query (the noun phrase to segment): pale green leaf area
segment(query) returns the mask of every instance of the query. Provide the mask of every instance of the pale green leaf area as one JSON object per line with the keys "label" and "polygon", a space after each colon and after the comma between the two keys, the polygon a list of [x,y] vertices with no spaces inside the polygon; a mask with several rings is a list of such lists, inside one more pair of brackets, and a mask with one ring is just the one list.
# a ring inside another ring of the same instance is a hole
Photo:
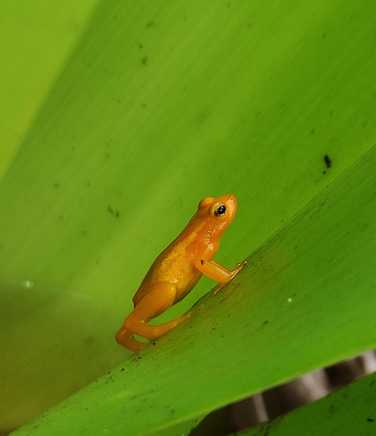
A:
{"label": "pale green leaf area", "polygon": [[376,375],[373,374],[337,391],[321,400],[299,409],[277,419],[273,422],[238,434],[244,436],[319,436],[323,435],[340,436],[352,435],[361,436],[372,436],[376,434]]}
{"label": "pale green leaf area", "polygon": [[43,0],[2,0],[0,16],[0,136],[0,175],[4,174],[21,144],[26,133],[50,89],[84,30],[97,0],[64,0],[64,2]]}
{"label": "pale green leaf area", "polygon": [[250,264],[221,294],[204,296],[193,310],[192,319],[141,354],[132,356],[108,374],[70,398],[38,421],[27,426],[17,434],[22,435],[68,435],[79,429],[79,435],[104,434],[121,435],[125,434],[142,435],[171,427],[228,403],[299,376],[306,372],[358,354],[376,346],[375,287],[376,260],[373,254],[376,248],[376,222],[374,218],[376,209],[376,146],[359,163],[347,171],[317,197],[282,231],[278,233],[250,257]]}
{"label": "pale green leaf area", "polygon": [[[116,344],[112,336],[131,307],[131,298],[148,267],[160,250],[180,231],[203,196],[235,191],[239,198],[239,215],[224,240],[217,260],[230,266],[252,253],[376,142],[375,30],[370,17],[376,6],[370,1],[359,4],[350,1],[284,2],[247,2],[155,1],[119,2],[108,0],[98,3],[84,34],[77,33],[76,47],[41,106],[33,105],[33,122],[22,141],[13,146],[14,136],[0,146],[9,157],[17,150],[0,182],[0,306],[1,376],[0,428],[14,428],[122,362],[125,371],[118,369],[58,407],[32,430],[39,434],[71,434],[72,428],[80,428],[81,434],[100,434],[110,428],[113,434],[141,434],[179,424],[229,402],[374,345],[369,315],[371,304],[372,221],[362,233],[360,220],[374,215],[372,194],[372,169],[368,161],[321,196],[331,200],[324,206],[310,205],[304,217],[250,258],[250,266],[224,294],[200,303],[192,320],[137,358]],[[183,311],[212,286],[206,280],[177,310]],[[22,78],[31,88],[40,79],[25,72]],[[12,103],[10,94],[0,105],[3,114]],[[323,155],[329,154],[334,165],[326,170]],[[20,75],[7,75],[4,80],[20,82]],[[25,130],[25,117],[21,116],[16,129]],[[347,183],[356,179],[350,199]],[[43,39],[50,50],[54,39]],[[353,309],[355,326],[348,323]],[[364,238],[364,244],[357,246],[357,238]]]}

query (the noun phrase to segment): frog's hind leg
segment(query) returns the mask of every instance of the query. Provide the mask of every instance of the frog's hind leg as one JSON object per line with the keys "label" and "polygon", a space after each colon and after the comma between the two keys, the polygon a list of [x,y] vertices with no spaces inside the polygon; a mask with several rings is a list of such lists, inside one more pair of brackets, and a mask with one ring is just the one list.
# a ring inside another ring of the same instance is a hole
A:
{"label": "frog's hind leg", "polygon": [[117,332],[116,337],[116,341],[121,345],[122,345],[130,350],[134,352],[138,352],[144,349],[146,344],[143,343],[134,339],[133,337],[133,333],[125,327],[123,325],[122,328]]}
{"label": "frog's hind leg", "polygon": [[163,312],[174,304],[176,300],[176,289],[175,285],[169,283],[161,282],[153,285],[142,299],[138,301],[132,313],[127,318],[124,323],[125,328],[133,333],[151,340],[156,339],[167,333],[176,327],[190,316],[188,313],[168,322],[154,326],[147,324],[148,321]]}

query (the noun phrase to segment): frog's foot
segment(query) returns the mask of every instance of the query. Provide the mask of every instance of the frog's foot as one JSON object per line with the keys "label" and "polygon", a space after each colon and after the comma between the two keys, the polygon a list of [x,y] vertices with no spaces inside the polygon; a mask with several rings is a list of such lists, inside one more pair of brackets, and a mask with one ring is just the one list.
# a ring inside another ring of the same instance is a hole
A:
{"label": "frog's foot", "polygon": [[131,327],[134,333],[138,335],[142,336],[150,340],[158,339],[160,337],[166,334],[188,319],[190,317],[190,313],[188,313],[168,322],[161,324],[156,326],[147,324],[146,322],[135,319],[127,320],[127,326]]}
{"label": "frog's foot", "polygon": [[143,350],[145,348],[146,344],[136,340],[133,337],[133,333],[129,330],[123,326],[118,332],[115,337],[117,342],[121,345],[125,347],[134,352],[139,352]]}
{"label": "frog's foot", "polygon": [[248,264],[248,260],[244,260],[236,266],[234,270],[231,271],[231,276],[227,283],[218,283],[213,292],[214,295],[217,295],[229,282],[233,280],[238,273]]}

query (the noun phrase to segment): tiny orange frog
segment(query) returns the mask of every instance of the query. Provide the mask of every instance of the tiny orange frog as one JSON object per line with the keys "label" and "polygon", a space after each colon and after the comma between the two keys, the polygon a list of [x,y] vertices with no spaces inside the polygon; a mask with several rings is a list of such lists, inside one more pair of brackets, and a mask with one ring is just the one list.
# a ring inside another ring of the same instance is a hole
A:
{"label": "tiny orange frog", "polygon": [[212,260],[219,248],[221,236],[234,218],[237,210],[237,200],[235,195],[230,194],[217,197],[207,197],[200,201],[196,212],[180,235],[158,256],[150,268],[133,298],[134,309],[126,318],[122,326],[116,335],[117,342],[135,352],[142,350],[146,344],[137,340],[132,336],[137,335],[152,340],[156,339],[169,332],[191,316],[189,312],[171,321],[158,325],[149,325],[148,321],[157,316],[179,301],[187,295],[203,275],[219,283],[216,292],[235,277],[246,264],[246,260],[239,264],[234,270],[229,270]]}

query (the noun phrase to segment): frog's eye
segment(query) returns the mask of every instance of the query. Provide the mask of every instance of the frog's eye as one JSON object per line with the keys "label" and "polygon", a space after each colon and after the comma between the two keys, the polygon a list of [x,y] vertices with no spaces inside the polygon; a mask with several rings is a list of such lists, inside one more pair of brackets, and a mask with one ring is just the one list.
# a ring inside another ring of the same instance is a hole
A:
{"label": "frog's eye", "polygon": [[214,211],[216,212],[214,212],[216,216],[218,216],[223,215],[226,211],[226,206],[222,204]]}
{"label": "frog's eye", "polygon": [[226,212],[226,206],[223,204],[218,205],[218,204],[214,206],[212,210],[212,214],[216,216],[217,217],[223,216]]}

